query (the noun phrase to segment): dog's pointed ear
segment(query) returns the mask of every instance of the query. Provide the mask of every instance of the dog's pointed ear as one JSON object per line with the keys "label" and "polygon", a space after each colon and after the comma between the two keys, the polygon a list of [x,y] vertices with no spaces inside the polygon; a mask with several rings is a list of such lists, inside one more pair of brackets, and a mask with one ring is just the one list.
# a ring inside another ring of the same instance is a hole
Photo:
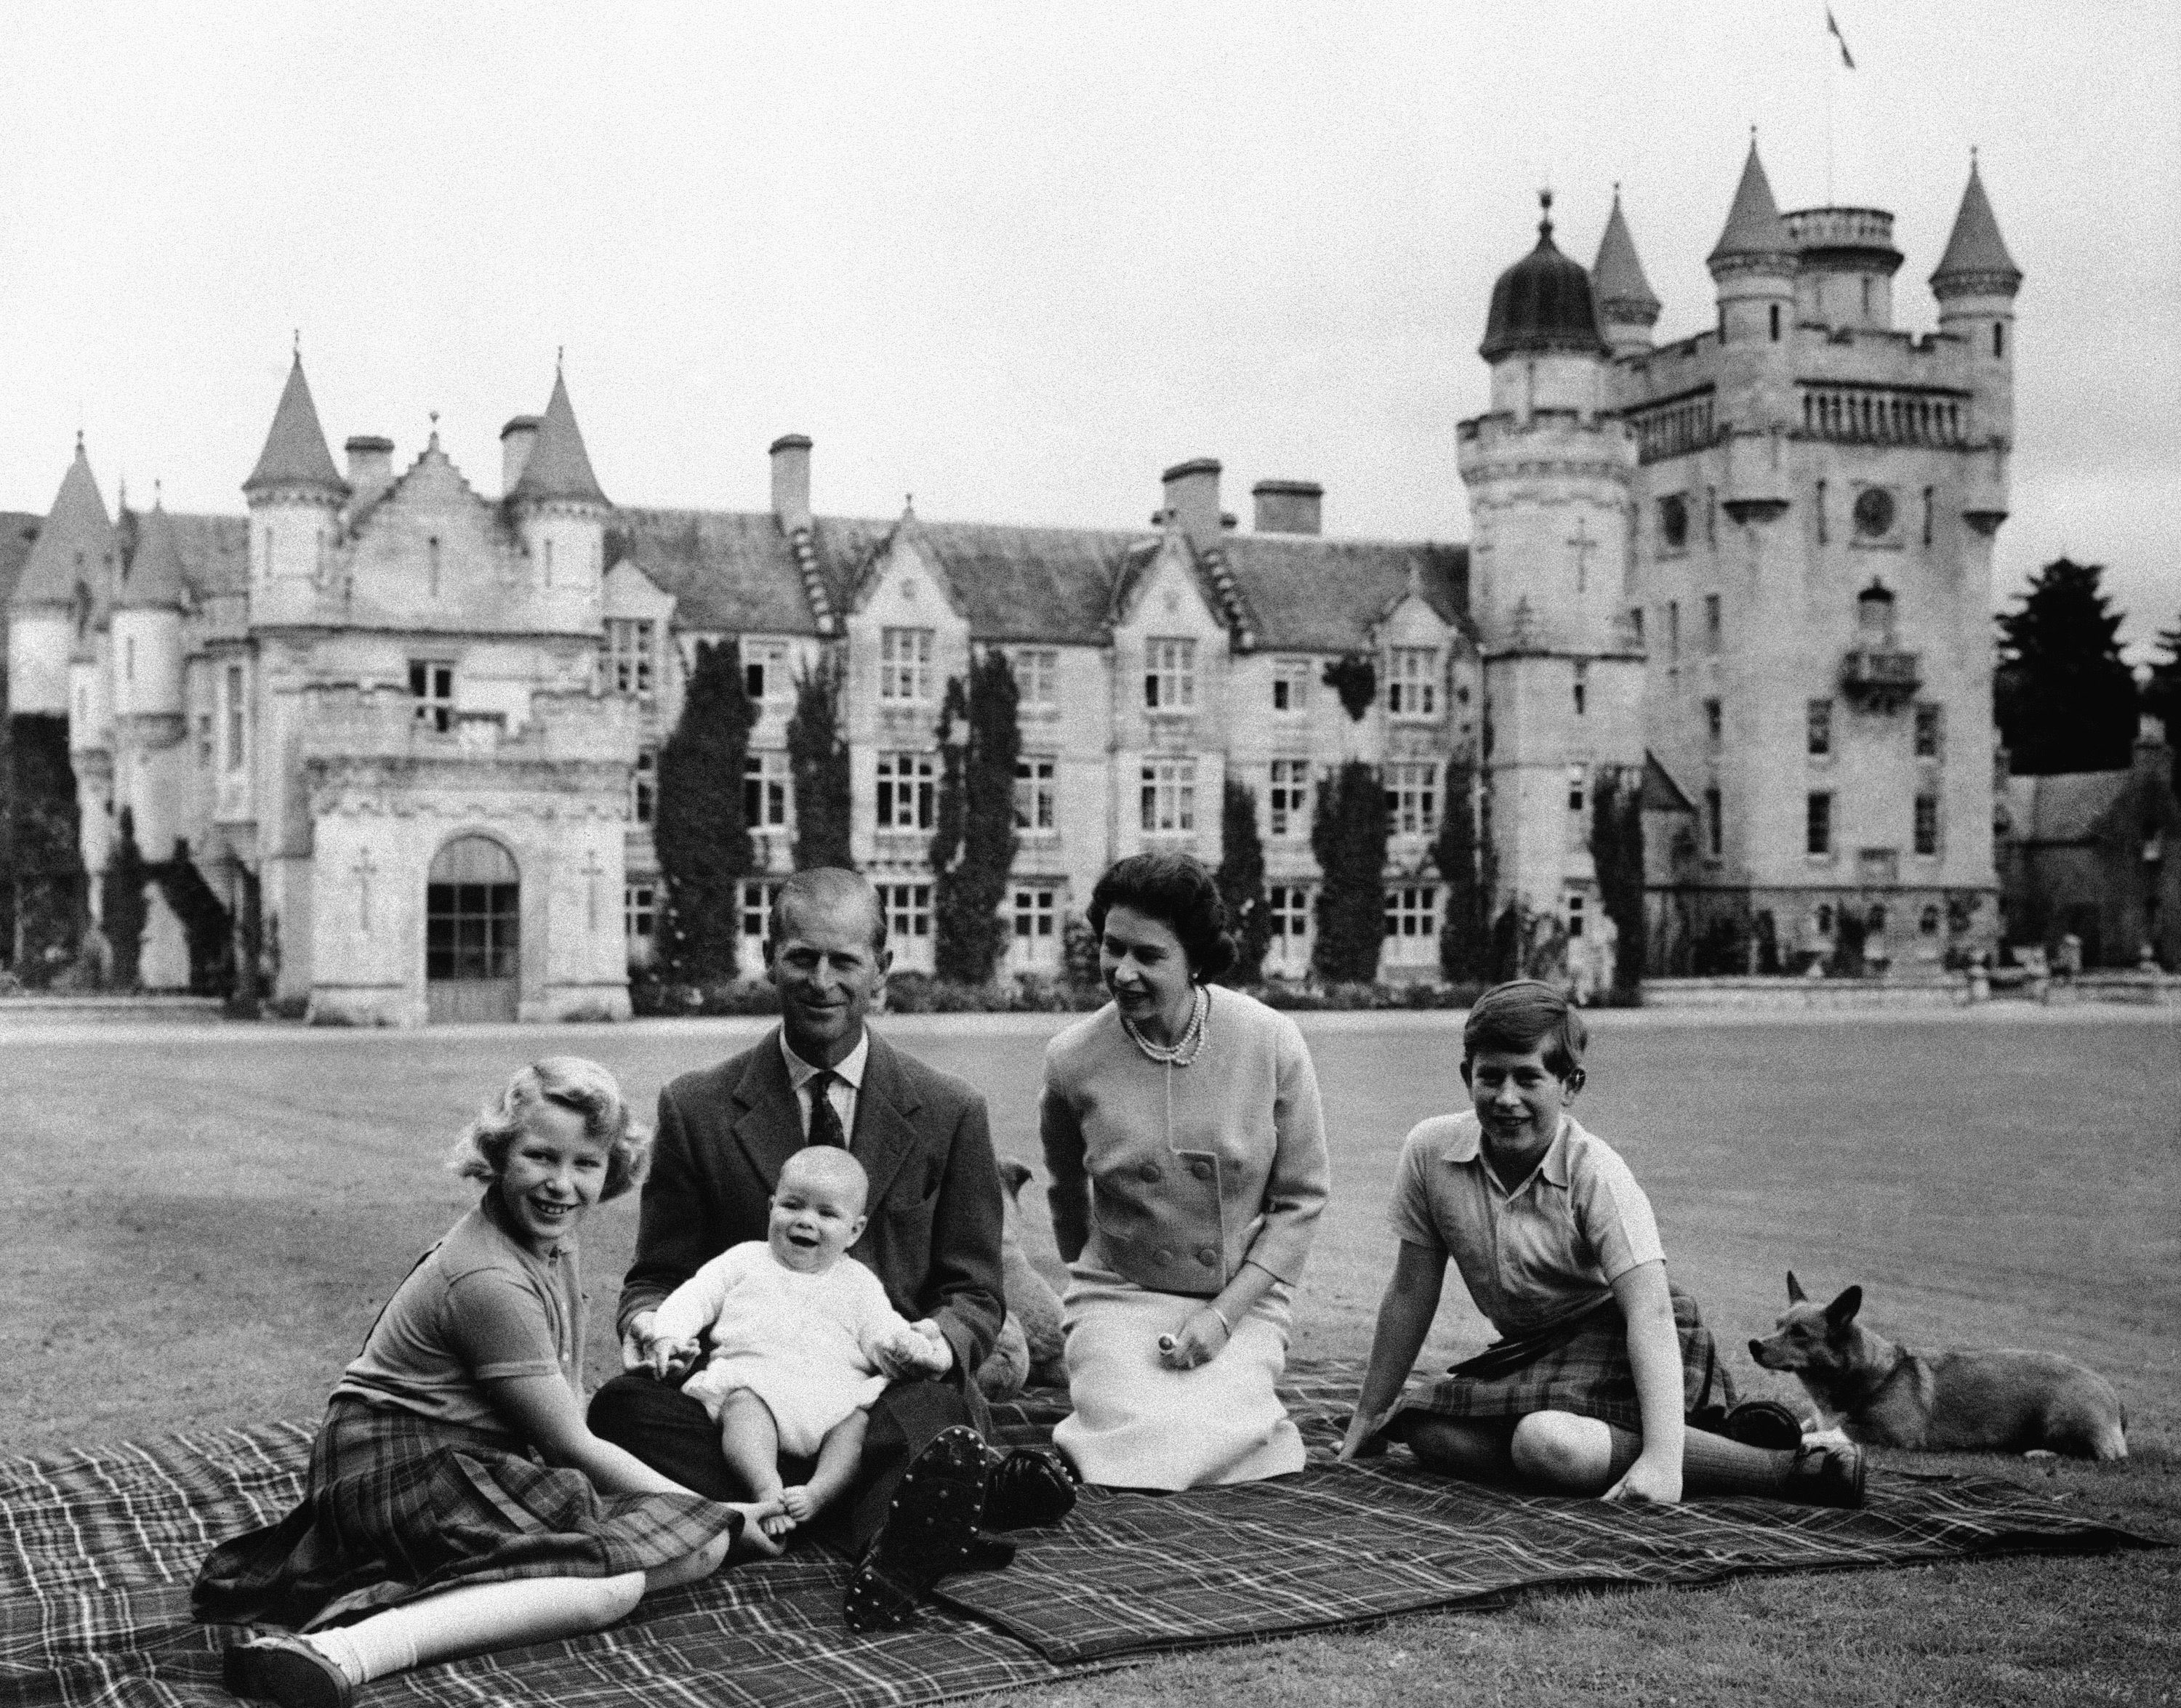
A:
{"label": "dog's pointed ear", "polygon": [[1862,1302],[1862,1292],[1859,1286],[1850,1286],[1826,1307],[1824,1314],[1829,1326],[1836,1331],[1845,1326],[1856,1317]]}
{"label": "dog's pointed ear", "polygon": [[1791,1270],[1786,1273],[1786,1289],[1791,1304],[1806,1303],[1807,1296],[1794,1273]]}

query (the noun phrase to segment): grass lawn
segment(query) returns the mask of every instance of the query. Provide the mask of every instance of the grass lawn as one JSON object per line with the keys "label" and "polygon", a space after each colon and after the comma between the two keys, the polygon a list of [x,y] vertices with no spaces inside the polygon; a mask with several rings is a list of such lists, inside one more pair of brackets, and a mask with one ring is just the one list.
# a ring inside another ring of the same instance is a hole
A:
{"label": "grass lawn", "polygon": [[[1791,1266],[1815,1296],[1862,1283],[1867,1320],[1913,1345],[2016,1345],[2068,1352],[2104,1372],[2128,1406],[2133,1458],[2118,1469],[2007,1460],[1943,1461],[2018,1478],[2129,1528],[2181,1539],[2181,1037],[2171,1020],[2121,1010],[1707,1020],[1657,1012],[1599,1017],[1581,1117],[1622,1149],[1657,1205],[1670,1262],[1731,1350],[1770,1327]],[[0,1423],[11,1455],[313,1413],[390,1288],[469,1197],[436,1166],[449,1136],[527,1055],[577,1050],[602,1059],[645,1105],[663,1079],[738,1049],[756,1028],[728,1021],[518,1032],[359,1033],[250,1028],[36,1028],[0,1034],[0,1077],[11,1093],[0,1281]],[[2025,1561],[1744,1582],[1704,1591],[1536,1595],[1503,1614],[1442,1616],[1158,1661],[1041,1693],[1041,1708],[1163,1699],[1319,1705],[1383,1700],[1714,1702],[2171,1702],[2181,1670],[2181,1553]],[[1334,1150],[1335,1191],[1297,1312],[1297,1354],[1361,1358],[1392,1248],[1382,1213],[1398,1144],[1412,1121],[1458,1101],[1452,1017],[1306,1017]],[[890,1022],[906,1046],[986,1089],[998,1148],[1033,1163],[1041,1017],[987,1024],[927,1018]],[[612,1302],[634,1233],[632,1205],[599,1211],[586,1240],[594,1380],[608,1372]],[[1426,1364],[1476,1348],[1483,1329],[1453,1280]],[[1730,1362],[1747,1390],[1788,1394],[1737,1349]]]}

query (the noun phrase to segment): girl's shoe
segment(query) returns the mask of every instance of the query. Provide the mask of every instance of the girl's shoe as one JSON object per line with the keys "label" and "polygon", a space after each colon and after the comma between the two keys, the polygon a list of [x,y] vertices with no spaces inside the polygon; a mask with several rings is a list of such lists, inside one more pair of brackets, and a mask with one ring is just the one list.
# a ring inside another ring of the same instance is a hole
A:
{"label": "girl's shoe", "polygon": [[232,1694],[271,1700],[284,1708],[350,1708],[355,1690],[338,1666],[304,1637],[279,1632],[259,1636],[229,1647],[223,1660],[223,1684]]}

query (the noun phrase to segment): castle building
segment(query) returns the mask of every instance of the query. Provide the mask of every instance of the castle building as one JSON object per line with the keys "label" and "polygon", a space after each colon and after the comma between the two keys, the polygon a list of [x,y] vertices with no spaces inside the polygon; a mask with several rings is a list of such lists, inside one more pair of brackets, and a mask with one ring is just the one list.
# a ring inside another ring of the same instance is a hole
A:
{"label": "castle building", "polygon": [[[977,648],[1004,649],[1021,690],[1017,858],[1006,904],[1013,971],[1057,970],[1063,925],[1113,858],[1155,846],[1220,858],[1224,784],[1250,787],[1265,848],[1276,976],[1308,970],[1320,883],[1310,828],[1329,773],[1352,759],[1379,770],[1389,815],[1382,977],[1434,972],[1446,890],[1432,852],[1444,813],[1477,814],[1495,915],[1511,909],[1597,972],[1604,922],[1588,803],[1609,777],[1643,791],[1649,965],[1673,970],[1730,939],[1753,964],[1827,953],[1845,931],[1901,961],[1988,944],[1994,930],[1989,547],[2005,507],[2015,270],[1974,171],[1937,273],[1940,328],[1919,339],[1891,328],[1891,216],[1852,207],[1778,213],[1753,148],[1716,250],[1717,325],[1668,346],[1617,197],[1593,270],[1559,252],[1550,231],[1498,281],[1486,321],[1492,408],[1458,429],[1471,544],[1328,538],[1316,483],[1260,480],[1248,530],[1226,512],[1216,460],[1170,466],[1149,526],[1092,530],[816,515],[812,442],[791,433],[770,447],[770,505],[758,512],[630,508],[601,491],[560,374],[544,412],[507,422],[497,498],[479,493],[431,438],[398,476],[390,439],[352,436],[337,469],[298,356],[235,517],[108,510],[81,444],[47,516],[0,521],[0,538],[32,534],[9,596],[9,709],[67,718],[86,868],[104,868],[125,808],[148,860],[183,845],[224,901],[264,918],[278,994],[354,1022],[626,1014],[628,967],[649,958],[660,922],[656,764],[700,642],[735,639],[755,715],[742,795],[759,868],[740,888],[741,928],[753,938],[792,857],[797,804],[786,739],[798,680],[823,662],[840,671],[854,860],[881,887],[900,966],[931,966],[940,703]],[[1370,668],[1367,705],[1339,692]]]}

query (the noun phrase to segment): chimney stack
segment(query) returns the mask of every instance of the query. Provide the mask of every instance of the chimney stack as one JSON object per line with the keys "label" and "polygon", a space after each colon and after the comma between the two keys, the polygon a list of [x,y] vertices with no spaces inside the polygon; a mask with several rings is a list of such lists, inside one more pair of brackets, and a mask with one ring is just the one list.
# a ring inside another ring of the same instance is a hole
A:
{"label": "chimney stack", "polygon": [[382,436],[362,435],[349,438],[345,445],[348,466],[347,479],[351,489],[351,507],[359,510],[376,499],[392,482],[391,458],[394,447],[391,440]]}
{"label": "chimney stack", "polygon": [[1256,532],[1314,536],[1321,534],[1322,486],[1311,481],[1264,480],[1252,488],[1255,508],[1254,528]]}
{"label": "chimney stack", "polygon": [[791,433],[775,440],[770,446],[772,511],[783,533],[790,535],[812,526],[810,488],[812,440],[806,435]]}
{"label": "chimney stack", "polygon": [[1162,476],[1166,514],[1174,521],[1198,549],[1205,550],[1217,547],[1223,532],[1219,497],[1219,479],[1223,466],[1216,458],[1198,458],[1168,467]]}
{"label": "chimney stack", "polygon": [[503,450],[503,496],[512,493],[522,476],[537,438],[541,420],[537,416],[522,415],[511,418],[502,428],[500,437]]}

